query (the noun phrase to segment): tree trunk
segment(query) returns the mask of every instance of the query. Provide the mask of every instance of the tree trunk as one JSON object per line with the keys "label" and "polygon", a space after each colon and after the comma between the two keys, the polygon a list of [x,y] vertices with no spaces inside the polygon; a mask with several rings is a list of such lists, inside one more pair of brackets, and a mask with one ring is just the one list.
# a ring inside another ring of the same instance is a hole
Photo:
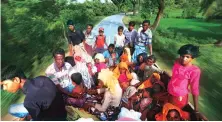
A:
{"label": "tree trunk", "polygon": [[136,5],[137,4],[133,3],[133,15],[137,14],[136,13]]}
{"label": "tree trunk", "polygon": [[157,28],[159,24],[161,18],[163,14],[164,8],[164,0],[158,0],[158,4],[159,4],[158,8],[158,12],[155,20],[153,26],[152,24],[152,29],[154,32]]}

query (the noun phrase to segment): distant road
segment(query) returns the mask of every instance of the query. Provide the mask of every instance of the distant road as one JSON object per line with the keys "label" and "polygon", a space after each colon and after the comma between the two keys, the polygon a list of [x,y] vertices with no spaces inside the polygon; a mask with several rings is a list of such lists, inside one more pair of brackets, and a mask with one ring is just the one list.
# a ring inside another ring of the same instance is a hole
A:
{"label": "distant road", "polygon": [[114,35],[117,34],[117,30],[118,26],[124,26],[123,22],[122,21],[122,20],[125,15],[123,14],[118,14],[116,15],[109,16],[105,18],[98,24],[94,27],[92,31],[98,35],[98,31],[99,27],[103,27],[104,29],[104,33],[106,36],[106,40],[109,46],[110,43],[114,43]]}

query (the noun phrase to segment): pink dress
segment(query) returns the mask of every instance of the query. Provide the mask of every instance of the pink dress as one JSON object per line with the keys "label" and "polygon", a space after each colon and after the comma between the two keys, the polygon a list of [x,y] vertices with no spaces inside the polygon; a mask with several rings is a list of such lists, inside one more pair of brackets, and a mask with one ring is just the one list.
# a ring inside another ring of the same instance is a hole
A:
{"label": "pink dress", "polygon": [[100,63],[95,64],[96,68],[97,68],[97,72],[99,72],[103,69],[106,69],[106,64],[102,62]]}
{"label": "pink dress", "polygon": [[121,83],[126,82],[128,82],[128,79],[126,74],[120,74],[119,79],[118,77],[118,81]]}
{"label": "pink dress", "polygon": [[[195,95],[199,95],[199,81],[201,72],[199,68],[198,67],[194,65],[185,67],[180,64],[177,62],[176,61],[173,67],[172,76],[170,81],[168,85],[168,92],[172,95],[177,97],[182,96],[186,96],[191,91],[192,94]],[[189,88],[190,85],[190,90]]]}

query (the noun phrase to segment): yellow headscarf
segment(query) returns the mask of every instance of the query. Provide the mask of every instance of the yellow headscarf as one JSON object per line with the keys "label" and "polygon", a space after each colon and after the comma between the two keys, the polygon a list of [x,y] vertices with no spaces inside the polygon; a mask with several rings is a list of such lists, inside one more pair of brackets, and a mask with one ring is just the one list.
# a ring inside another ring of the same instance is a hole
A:
{"label": "yellow headscarf", "polygon": [[127,46],[125,49],[127,53],[128,57],[128,61],[131,62],[131,53],[129,48]]}
{"label": "yellow headscarf", "polygon": [[128,80],[132,80],[133,77],[132,76],[130,72],[129,71],[128,66],[126,62],[120,62],[118,66],[115,68],[113,72],[115,77],[118,79],[120,75],[120,70],[118,69],[123,68],[127,69],[126,70],[126,73]]}
{"label": "yellow headscarf", "polygon": [[99,79],[103,82],[104,86],[106,86],[109,90],[111,93],[112,94],[116,94],[116,84],[118,84],[118,80],[117,79],[113,74],[113,72],[108,69],[102,69],[98,76],[98,80]]}

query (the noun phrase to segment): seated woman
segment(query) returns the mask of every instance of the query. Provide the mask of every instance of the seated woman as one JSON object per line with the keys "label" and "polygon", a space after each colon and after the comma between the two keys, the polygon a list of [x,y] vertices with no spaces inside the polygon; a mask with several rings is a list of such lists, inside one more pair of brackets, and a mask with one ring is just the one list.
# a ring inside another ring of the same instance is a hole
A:
{"label": "seated woman", "polygon": [[72,74],[78,72],[82,75],[83,81],[84,86],[88,89],[90,89],[94,84],[93,78],[88,67],[87,68],[87,64],[86,62],[81,56],[79,53],[75,53],[74,55],[74,59],[76,64],[74,67],[70,68],[69,73],[70,78]]}
{"label": "seated woman", "polygon": [[85,93],[84,95],[86,89],[85,88],[83,84],[83,82],[82,75],[79,73],[74,73],[71,75],[71,79],[74,86],[75,86],[73,90],[72,89],[72,93],[73,97],[68,97],[66,101],[68,105],[73,105],[71,106],[80,108],[83,106],[86,99],[85,97]]}
{"label": "seated woman", "polygon": [[143,81],[144,71],[145,65],[145,61],[147,58],[147,53],[142,53],[137,56],[137,61],[134,65],[134,67],[135,65],[134,70],[137,74],[140,79],[138,80]]}
{"label": "seated woman", "polygon": [[120,58],[121,62],[131,63],[129,62],[131,62],[131,58],[130,49],[127,47],[125,47],[123,51],[123,53]]}
{"label": "seated woman", "polygon": [[104,56],[102,55],[104,54],[98,53],[97,53],[94,58],[96,69],[97,67],[97,72],[99,72],[103,69],[106,69],[106,65]]}
{"label": "seated woman", "polygon": [[120,62],[118,66],[115,68],[113,72],[115,77],[117,78],[122,89],[125,90],[127,89],[130,83],[130,82],[132,79],[133,78],[130,72],[129,73],[128,65],[124,62]]}
{"label": "seated woman", "polygon": [[159,81],[158,81],[154,83],[152,88],[153,90],[153,99],[157,101],[157,104],[160,104],[162,106],[166,103],[168,102],[169,96],[168,92],[166,90],[163,82]]}
{"label": "seated woman", "polygon": [[162,112],[158,114],[155,117],[157,122],[158,121],[188,121],[190,120],[190,116],[188,112],[183,111],[179,108],[169,103],[166,103],[163,107]]}
{"label": "seated woman", "polygon": [[123,96],[122,101],[123,101],[122,103],[122,107],[124,107],[130,110],[131,109],[132,109],[141,113],[142,114],[141,119],[141,120],[145,120],[146,118],[147,113],[152,107],[152,100],[151,96],[152,94],[152,90],[150,88],[137,91],[135,87],[131,86],[130,87],[129,86]]}
{"label": "seated woman", "polygon": [[143,82],[141,82],[135,85],[135,86],[139,86],[138,89],[152,88],[154,83],[160,80],[160,75],[157,73],[153,73],[150,78]]}
{"label": "seated woman", "polygon": [[[115,107],[119,107],[120,102],[121,100],[122,94],[122,90],[119,84],[117,79],[113,74],[113,72],[108,69],[102,69],[98,77],[100,86],[104,86],[107,88],[103,88],[97,89],[97,94],[105,93],[104,94],[102,104],[97,104],[99,103],[93,104],[87,104],[91,107],[95,109],[90,109],[94,111],[97,110],[101,112],[105,112],[106,111],[108,107],[112,106]],[[87,93],[92,94],[91,92],[87,91]]]}

